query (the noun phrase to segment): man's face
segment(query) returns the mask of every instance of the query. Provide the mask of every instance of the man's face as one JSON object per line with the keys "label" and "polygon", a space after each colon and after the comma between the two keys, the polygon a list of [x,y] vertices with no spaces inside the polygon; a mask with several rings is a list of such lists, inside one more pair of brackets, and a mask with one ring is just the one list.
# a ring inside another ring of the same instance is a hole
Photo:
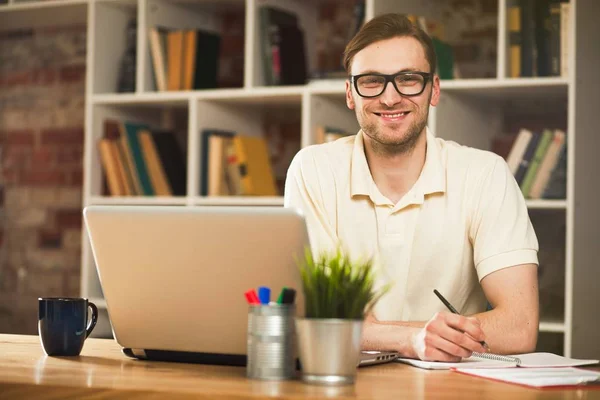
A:
{"label": "man's face", "polygon": [[[398,93],[390,81],[387,85],[383,93],[377,97],[371,98],[364,98],[358,95],[354,87],[350,82],[346,81],[346,101],[349,108],[355,110],[358,122],[364,133],[373,141],[393,152],[401,152],[412,148],[427,124],[428,111],[429,105],[436,106],[439,99],[439,79],[436,75],[426,82],[425,88],[421,94],[414,96],[404,96]],[[424,72],[429,74],[430,68],[423,47],[417,40],[411,37],[397,37],[373,43],[355,54],[349,73],[355,75],[369,73],[394,74],[403,71]]]}

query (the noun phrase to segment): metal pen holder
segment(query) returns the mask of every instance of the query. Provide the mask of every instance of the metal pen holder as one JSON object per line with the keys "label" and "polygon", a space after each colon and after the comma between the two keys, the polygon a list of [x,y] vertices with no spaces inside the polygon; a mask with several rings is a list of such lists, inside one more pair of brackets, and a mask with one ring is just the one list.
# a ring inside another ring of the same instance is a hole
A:
{"label": "metal pen holder", "polygon": [[295,315],[295,304],[273,304],[271,305],[250,305],[248,313],[247,346],[247,377],[253,379],[276,380],[291,379],[296,377],[295,361],[296,357],[296,343],[294,319]]}

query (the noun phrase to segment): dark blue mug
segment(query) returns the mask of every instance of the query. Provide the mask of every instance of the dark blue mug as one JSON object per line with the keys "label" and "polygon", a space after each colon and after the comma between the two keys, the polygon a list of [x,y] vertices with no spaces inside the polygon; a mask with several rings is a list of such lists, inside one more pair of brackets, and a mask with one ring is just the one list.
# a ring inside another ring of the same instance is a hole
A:
{"label": "dark blue mug", "polygon": [[[95,304],[89,301],[85,298],[38,298],[39,309],[38,316],[38,330],[43,349],[48,356],[76,356],[80,354],[85,340],[90,334],[96,325],[98,317],[98,310]],[[91,309],[91,318],[88,323],[89,316],[88,309]]]}

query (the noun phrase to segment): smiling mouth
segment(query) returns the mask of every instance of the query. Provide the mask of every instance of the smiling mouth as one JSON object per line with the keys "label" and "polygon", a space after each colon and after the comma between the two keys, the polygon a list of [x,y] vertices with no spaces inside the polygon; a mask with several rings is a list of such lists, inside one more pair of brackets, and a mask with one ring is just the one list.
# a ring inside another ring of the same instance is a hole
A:
{"label": "smiling mouth", "polygon": [[373,113],[376,115],[383,118],[392,119],[404,117],[410,113],[410,111],[402,111],[404,112],[388,113]]}

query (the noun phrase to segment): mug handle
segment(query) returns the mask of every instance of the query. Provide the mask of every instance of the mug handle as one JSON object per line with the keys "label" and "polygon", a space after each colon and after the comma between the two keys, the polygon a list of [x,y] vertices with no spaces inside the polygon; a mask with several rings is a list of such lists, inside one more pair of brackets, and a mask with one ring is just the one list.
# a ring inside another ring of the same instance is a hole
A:
{"label": "mug handle", "polygon": [[90,335],[95,326],[97,322],[98,316],[98,310],[97,306],[93,303],[92,302],[88,302],[88,307],[91,308],[92,313],[92,317],[86,329],[86,338]]}

